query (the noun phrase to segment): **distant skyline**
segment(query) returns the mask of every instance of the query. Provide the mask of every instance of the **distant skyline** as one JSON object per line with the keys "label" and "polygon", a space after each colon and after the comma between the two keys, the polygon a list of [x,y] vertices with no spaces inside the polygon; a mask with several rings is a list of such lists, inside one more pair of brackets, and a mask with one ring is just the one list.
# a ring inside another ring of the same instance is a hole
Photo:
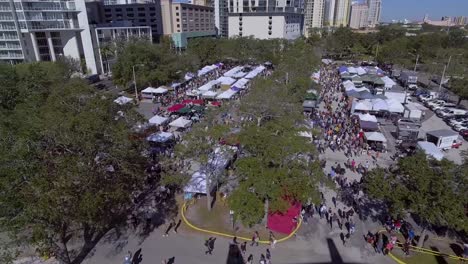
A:
{"label": "distant skyline", "polygon": [[382,9],[381,22],[388,22],[392,20],[400,20],[405,19],[422,21],[425,14],[428,14],[431,20],[439,20],[444,16],[448,16],[452,17],[457,16],[468,16],[468,0],[382,0]]}

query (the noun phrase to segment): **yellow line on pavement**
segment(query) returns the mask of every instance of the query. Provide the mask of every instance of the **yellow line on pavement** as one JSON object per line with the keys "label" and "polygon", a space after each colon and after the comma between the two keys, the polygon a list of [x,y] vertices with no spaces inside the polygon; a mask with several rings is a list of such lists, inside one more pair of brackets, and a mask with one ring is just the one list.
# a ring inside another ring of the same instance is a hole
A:
{"label": "yellow line on pavement", "polygon": [[[200,228],[190,223],[187,219],[185,215],[185,212],[187,208],[185,202],[182,206],[181,211],[181,216],[185,224],[191,228],[198,231],[205,233],[231,238],[237,237],[237,239],[248,241],[250,241],[253,239],[244,237],[237,236],[230,234],[223,233],[215,231],[208,230]],[[287,240],[291,238],[297,231],[300,227],[302,223],[302,222],[299,218],[299,221],[295,229],[287,236],[283,238],[277,240],[277,243],[286,241]],[[270,244],[270,241],[264,240],[260,240],[259,243],[264,244]]]}

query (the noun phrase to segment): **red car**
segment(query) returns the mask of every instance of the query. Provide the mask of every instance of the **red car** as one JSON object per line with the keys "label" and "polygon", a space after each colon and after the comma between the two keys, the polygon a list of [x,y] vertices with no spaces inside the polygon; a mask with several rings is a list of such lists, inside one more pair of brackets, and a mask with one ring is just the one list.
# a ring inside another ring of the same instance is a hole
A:
{"label": "red car", "polygon": [[468,130],[462,130],[458,133],[465,139],[468,140]]}
{"label": "red car", "polygon": [[462,145],[462,141],[461,140],[457,140],[453,142],[452,147],[453,148],[457,149]]}

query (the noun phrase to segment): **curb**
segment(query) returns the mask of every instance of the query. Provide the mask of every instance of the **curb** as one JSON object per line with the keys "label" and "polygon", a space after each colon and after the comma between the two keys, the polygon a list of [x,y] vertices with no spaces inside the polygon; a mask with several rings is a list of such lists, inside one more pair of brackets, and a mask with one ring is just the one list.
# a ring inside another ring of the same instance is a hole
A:
{"label": "curb", "polygon": [[[186,202],[185,201],[183,205],[182,205],[180,213],[183,220],[186,225],[195,230],[204,233],[225,237],[232,238],[236,237],[241,240],[248,241],[252,241],[252,239],[251,238],[241,237],[230,234],[223,233],[200,228],[190,223],[185,216],[185,212],[187,208],[186,206]],[[300,227],[302,223],[302,219],[299,219],[299,221],[295,229],[287,236],[283,238],[277,240],[277,243],[286,241],[287,240],[293,237]],[[264,240],[260,240],[259,243],[262,244],[270,244],[270,241]]]}

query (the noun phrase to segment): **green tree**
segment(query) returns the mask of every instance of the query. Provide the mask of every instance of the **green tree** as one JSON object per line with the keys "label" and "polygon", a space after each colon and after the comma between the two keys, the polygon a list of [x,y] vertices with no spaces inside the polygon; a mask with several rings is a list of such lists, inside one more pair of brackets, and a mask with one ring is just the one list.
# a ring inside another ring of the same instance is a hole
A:
{"label": "green tree", "polygon": [[141,154],[141,144],[130,140],[131,128],[140,119],[132,109],[118,107],[112,100],[95,93],[94,89],[78,79],[69,79],[58,73],[69,71],[54,63],[36,63],[19,65],[14,67],[17,78],[16,86],[22,99],[16,103],[15,108],[8,111],[1,109],[0,146],[0,231],[8,232],[15,241],[42,248],[48,248],[55,252],[58,258],[65,263],[80,263],[104,234],[112,228],[125,223],[126,216],[132,205],[131,195],[133,191],[141,189],[145,178],[142,171],[145,161]]}
{"label": "green tree", "polygon": [[466,195],[466,172],[447,160],[439,162],[434,160],[427,160],[425,153],[420,152],[415,155],[402,159],[398,163],[398,169],[391,172],[388,172],[383,169],[376,169],[371,171],[363,180],[365,190],[372,198],[381,199],[388,203],[390,211],[393,215],[402,214],[406,211],[417,216],[423,229],[419,243],[421,247],[426,233],[432,226],[444,226],[461,231],[468,231],[468,225],[465,214],[465,206],[468,201]]}
{"label": "green tree", "polygon": [[460,104],[462,100],[467,100],[468,98],[468,79],[464,78],[451,78],[449,82],[450,86],[450,90],[452,91],[459,96],[457,105],[458,104]]}

